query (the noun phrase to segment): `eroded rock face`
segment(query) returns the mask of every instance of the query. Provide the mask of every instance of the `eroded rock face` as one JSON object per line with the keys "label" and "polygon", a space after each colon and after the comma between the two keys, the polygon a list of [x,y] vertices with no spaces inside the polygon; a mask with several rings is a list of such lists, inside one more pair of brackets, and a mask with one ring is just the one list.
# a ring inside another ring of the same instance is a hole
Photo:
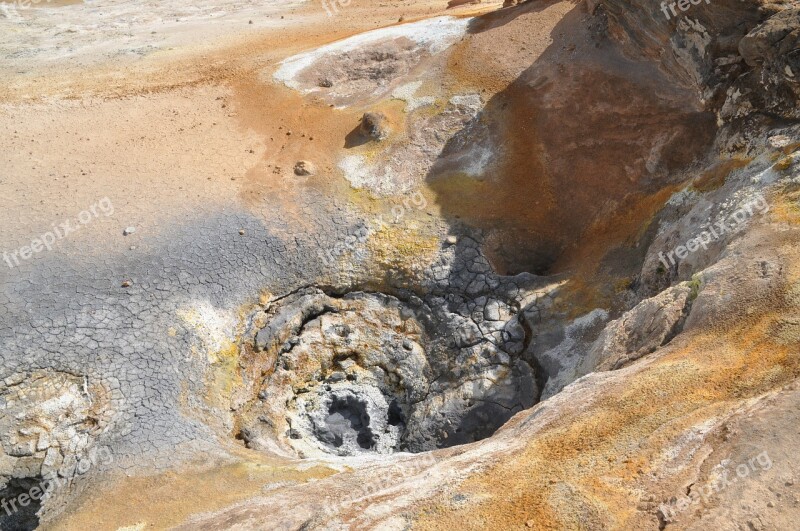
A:
{"label": "eroded rock face", "polygon": [[754,108],[759,109],[763,107],[765,111],[779,115],[785,118],[796,119],[800,118],[800,111],[797,104],[800,98],[800,7],[793,6],[777,13],[749,32],[739,43],[739,52],[747,65],[755,70],[756,78],[752,83],[760,85],[761,91],[751,91],[749,96],[754,99]]}
{"label": "eroded rock face", "polygon": [[681,283],[664,291],[656,296],[642,301],[617,319],[609,321],[607,312],[598,309],[576,319],[565,327],[563,341],[554,347],[536,356],[540,365],[544,368],[548,378],[541,399],[550,398],[563,390],[565,386],[590,373],[617,370],[665,346],[682,331],[699,288],[699,281]]}
{"label": "eroded rock face", "polygon": [[598,3],[608,12],[614,36],[626,44],[630,53],[658,60],[661,67],[677,78],[696,88],[711,109],[719,110],[723,119],[730,120],[764,112],[787,119],[800,118],[796,103],[800,94],[798,74],[800,55],[798,51],[798,7],[791,3],[751,0],[724,0],[690,6],[690,12],[679,11],[673,16],[666,1],[666,13],[647,2],[625,2],[617,0],[604,0]]}
{"label": "eroded rock face", "polygon": [[[353,455],[369,452],[384,454],[402,450],[418,451],[481,439],[490,435],[513,413],[533,404],[537,395],[533,371],[524,361],[514,360],[491,344],[485,344],[472,364],[453,357],[449,340],[460,320],[429,307],[418,298],[405,301],[383,294],[351,293],[339,299],[313,291],[281,306],[256,338],[262,356],[274,357],[275,369],[259,384],[258,397],[243,413],[241,436],[251,447],[266,449],[280,445],[307,456],[322,453]],[[495,305],[491,317],[500,319],[500,308]]]}

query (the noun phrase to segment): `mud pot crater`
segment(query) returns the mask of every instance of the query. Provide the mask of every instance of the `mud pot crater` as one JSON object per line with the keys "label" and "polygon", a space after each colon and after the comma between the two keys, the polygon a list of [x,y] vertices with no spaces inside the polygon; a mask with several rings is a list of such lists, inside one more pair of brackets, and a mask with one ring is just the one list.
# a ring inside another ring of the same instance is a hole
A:
{"label": "mud pot crater", "polygon": [[[340,295],[309,288],[274,303],[253,317],[253,358],[262,369],[262,376],[252,389],[253,396],[238,412],[238,436],[251,448],[305,456],[387,454],[398,451],[417,452],[476,441],[490,436],[515,413],[535,404],[539,394],[533,369],[524,361],[512,356],[478,329],[470,337],[463,334],[465,318],[448,310],[446,305],[431,305],[414,295],[402,299],[383,293],[351,292]],[[504,328],[512,328],[499,319],[511,316],[510,310],[494,301],[490,311]],[[516,321],[516,341],[524,341],[524,332]]]}

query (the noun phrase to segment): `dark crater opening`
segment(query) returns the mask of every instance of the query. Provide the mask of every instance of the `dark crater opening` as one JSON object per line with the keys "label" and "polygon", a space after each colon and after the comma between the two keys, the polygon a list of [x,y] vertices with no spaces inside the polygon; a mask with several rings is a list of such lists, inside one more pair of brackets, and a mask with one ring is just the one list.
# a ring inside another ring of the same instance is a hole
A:
{"label": "dark crater opening", "polygon": [[397,400],[395,398],[390,404],[388,412],[388,423],[393,426],[405,426],[405,418]]}
{"label": "dark crater opening", "polygon": [[369,450],[375,446],[375,439],[370,428],[370,417],[367,411],[366,404],[353,395],[333,396],[328,409],[328,414],[321,423],[316,423],[314,432],[319,440],[336,448],[340,448],[349,440],[354,440],[361,449]]}
{"label": "dark crater opening", "polygon": [[0,528],[4,531],[31,531],[37,529],[39,525],[39,518],[37,514],[41,508],[42,484],[43,480],[41,476],[22,478],[12,478],[4,489],[0,490]]}

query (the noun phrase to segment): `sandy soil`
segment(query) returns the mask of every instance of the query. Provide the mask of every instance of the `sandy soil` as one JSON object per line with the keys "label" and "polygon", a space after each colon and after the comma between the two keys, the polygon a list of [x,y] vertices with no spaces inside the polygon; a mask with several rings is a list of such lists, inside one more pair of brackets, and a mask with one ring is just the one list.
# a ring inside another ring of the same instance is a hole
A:
{"label": "sandy soil", "polygon": [[[81,211],[107,196],[115,207],[114,221],[101,219],[81,232],[89,238],[104,238],[114,249],[121,246],[116,238],[127,225],[150,231],[200,209],[216,210],[232,203],[245,204],[262,201],[266,196],[290,209],[304,186],[332,187],[349,197],[350,192],[335,169],[334,153],[360,116],[359,110],[336,111],[321,103],[308,102],[263,74],[274,69],[278,59],[366,29],[445,12],[438,2],[401,2],[385,5],[361,1],[342,9],[330,18],[320,5],[300,2],[242,2],[158,6],[151,11],[131,11],[124,2],[104,3],[101,10],[91,2],[52,9],[21,10],[22,23],[0,18],[0,24],[10,31],[0,32],[0,52],[6,52],[0,89],[0,131],[3,137],[2,202],[3,246],[14,248],[65,219],[76,218]],[[324,173],[312,180],[299,180],[291,173],[295,161],[312,156]],[[141,54],[125,52],[147,47]]]}

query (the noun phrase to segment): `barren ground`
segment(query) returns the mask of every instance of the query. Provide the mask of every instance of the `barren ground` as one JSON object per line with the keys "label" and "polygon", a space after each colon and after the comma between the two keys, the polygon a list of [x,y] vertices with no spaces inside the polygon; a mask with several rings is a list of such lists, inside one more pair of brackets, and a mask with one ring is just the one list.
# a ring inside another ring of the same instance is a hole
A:
{"label": "barren ground", "polygon": [[[490,0],[449,9],[442,0],[326,2],[312,1],[135,2],[0,2],[0,264],[0,478],[4,501],[70,459],[85,460],[99,448],[111,448],[113,460],[77,475],[37,515],[0,517],[1,529],[173,529],[790,529],[800,515],[797,412],[800,370],[800,249],[796,118],[738,103],[742,115],[731,118],[721,103],[742,94],[704,86],[724,78],[719,69],[746,64],[719,39],[731,24],[700,22],[702,31],[672,20],[669,32],[649,13],[634,29],[614,17],[617,2],[531,1],[510,9]],[[745,226],[665,270],[658,257],[760,196],[770,207],[749,217]],[[383,113],[388,130],[380,141],[362,137],[358,125],[365,112]],[[693,85],[674,70],[717,53],[716,72],[697,74]],[[68,221],[77,228],[26,258],[21,250]],[[744,462],[750,472],[711,496],[698,494]],[[294,171],[299,160],[312,163],[310,176]],[[663,513],[684,497],[689,508]]]}

